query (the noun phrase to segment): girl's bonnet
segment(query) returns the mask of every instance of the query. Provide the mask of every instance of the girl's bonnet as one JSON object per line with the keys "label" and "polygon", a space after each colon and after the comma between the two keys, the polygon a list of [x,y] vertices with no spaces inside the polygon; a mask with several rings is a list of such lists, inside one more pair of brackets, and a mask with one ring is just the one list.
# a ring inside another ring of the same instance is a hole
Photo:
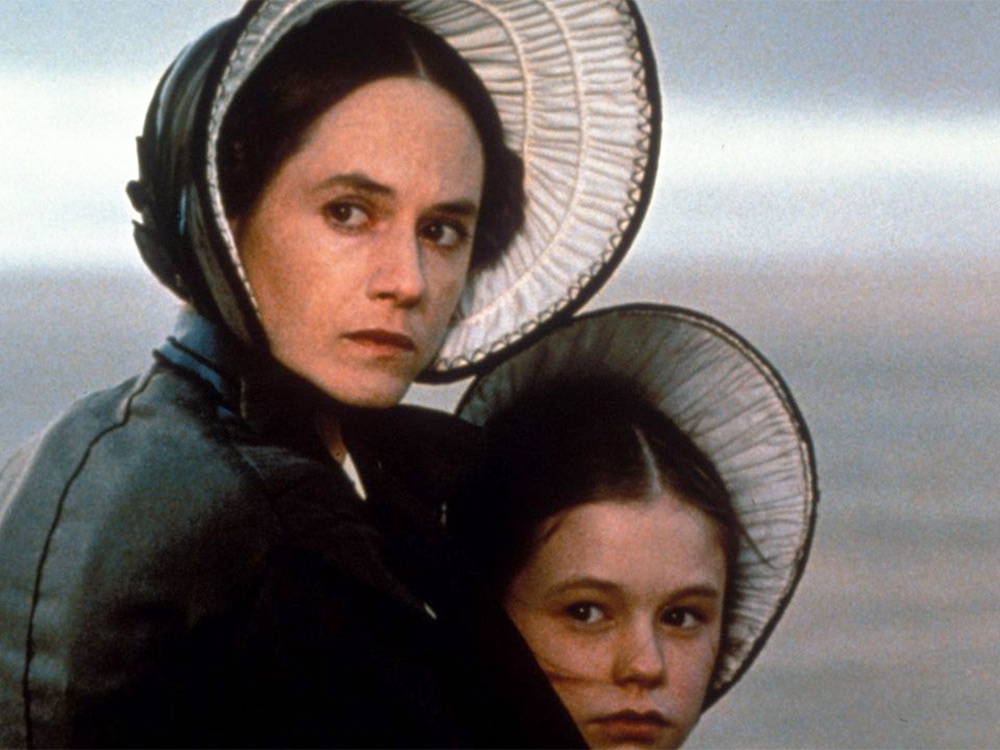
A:
{"label": "girl's bonnet", "polygon": [[600,310],[560,325],[540,341],[476,378],[457,408],[460,416],[480,426],[518,399],[563,378],[585,375],[628,381],[633,384],[695,443],[714,465],[731,496],[735,510],[749,539],[741,539],[735,582],[734,603],[725,623],[727,648],[719,658],[715,679],[707,694],[705,708],[712,704],[742,676],[764,645],[791,598],[806,564],[813,532],[818,492],[812,443],[804,420],[781,376],[747,341],[718,321],[684,308],[642,304]]}

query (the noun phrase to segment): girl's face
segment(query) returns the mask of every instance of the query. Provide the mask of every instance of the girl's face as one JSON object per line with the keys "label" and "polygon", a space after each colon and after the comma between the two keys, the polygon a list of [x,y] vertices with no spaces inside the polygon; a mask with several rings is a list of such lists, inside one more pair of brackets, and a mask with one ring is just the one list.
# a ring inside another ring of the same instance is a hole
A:
{"label": "girl's face", "polygon": [[726,574],[724,553],[716,525],[708,516],[670,491],[657,488],[647,499],[628,499],[609,494],[549,518],[542,524],[532,556],[510,585],[504,604],[591,748],[632,747],[673,748],[680,746],[698,719],[719,650]]}
{"label": "girl's face", "polygon": [[326,111],[311,127],[299,149],[285,161],[266,186],[250,214],[230,221],[272,353],[278,360],[340,402],[357,406],[389,407],[400,400],[416,375],[432,360],[442,341],[466,280],[483,182],[483,152],[473,124],[463,108],[435,84],[412,78],[386,78],[364,85]]}

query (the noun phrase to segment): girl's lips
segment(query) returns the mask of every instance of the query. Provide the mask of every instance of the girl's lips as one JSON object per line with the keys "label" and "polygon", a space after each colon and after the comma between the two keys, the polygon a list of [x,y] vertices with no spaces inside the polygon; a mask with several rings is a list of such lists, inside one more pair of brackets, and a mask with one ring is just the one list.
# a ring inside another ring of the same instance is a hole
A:
{"label": "girl's lips", "polygon": [[344,334],[345,338],[354,342],[371,347],[377,347],[412,352],[416,350],[416,345],[411,338],[403,334],[381,329],[365,329]]}
{"label": "girl's lips", "polygon": [[599,726],[603,732],[619,741],[630,740],[645,743],[653,743],[670,724],[661,713],[654,711],[639,712],[627,710],[595,718],[591,722]]}

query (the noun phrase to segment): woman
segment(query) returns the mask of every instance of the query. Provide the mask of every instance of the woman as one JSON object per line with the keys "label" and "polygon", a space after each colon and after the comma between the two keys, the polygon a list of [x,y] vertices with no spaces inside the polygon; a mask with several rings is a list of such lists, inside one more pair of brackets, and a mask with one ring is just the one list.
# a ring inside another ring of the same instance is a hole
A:
{"label": "woman", "polygon": [[493,585],[590,747],[679,747],[704,711],[732,686],[759,652],[792,594],[806,562],[817,496],[810,442],[799,412],[777,374],[746,342],[714,320],[679,308],[637,306],[602,311],[572,322],[479,379],[468,392],[460,414],[487,427],[487,458],[465,499],[450,509],[450,524],[489,573]]}
{"label": "woman", "polygon": [[655,157],[657,96],[640,24],[629,6],[607,2],[481,8],[478,3],[426,2],[387,4],[271,0],[252,4],[185,50],[160,82],[139,144],[140,178],[128,191],[142,217],[135,234],[145,262],[187,304],[175,335],[159,348],[147,374],[82,400],[14,458],[0,477],[0,644],[0,741],[5,745],[339,746],[572,745],[580,740],[509,622],[480,596],[480,583],[440,530],[440,505],[475,453],[475,435],[451,417],[396,405],[415,376],[444,380],[472,371],[533,336],[595,291],[625,250],[647,202]]}

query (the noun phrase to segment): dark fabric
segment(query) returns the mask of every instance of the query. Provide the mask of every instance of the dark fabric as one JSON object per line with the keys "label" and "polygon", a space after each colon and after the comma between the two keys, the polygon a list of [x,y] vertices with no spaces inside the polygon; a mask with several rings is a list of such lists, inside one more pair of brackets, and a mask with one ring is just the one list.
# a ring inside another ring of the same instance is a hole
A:
{"label": "dark fabric", "polygon": [[142,135],[138,140],[139,177],[126,188],[133,207],[142,217],[134,226],[134,238],[145,263],[163,284],[211,320],[220,321],[242,341],[264,346],[263,332],[213,217],[206,177],[206,148],[209,114],[223,68],[234,43],[258,4],[249,1],[238,16],[215,26],[183,50],[161,78],[147,112]]}
{"label": "dark fabric", "polygon": [[451,417],[409,406],[376,412],[344,411],[345,439],[364,479],[369,501],[362,501],[339,466],[297,432],[298,446],[277,439],[267,426],[293,424],[310,394],[280,372],[257,378],[239,348],[202,319],[189,313],[179,338],[163,347],[148,374],[83,400],[12,460],[0,476],[0,742],[5,746],[420,746],[566,747],[584,744],[519,636],[440,527],[441,503],[475,457],[479,433]]}

